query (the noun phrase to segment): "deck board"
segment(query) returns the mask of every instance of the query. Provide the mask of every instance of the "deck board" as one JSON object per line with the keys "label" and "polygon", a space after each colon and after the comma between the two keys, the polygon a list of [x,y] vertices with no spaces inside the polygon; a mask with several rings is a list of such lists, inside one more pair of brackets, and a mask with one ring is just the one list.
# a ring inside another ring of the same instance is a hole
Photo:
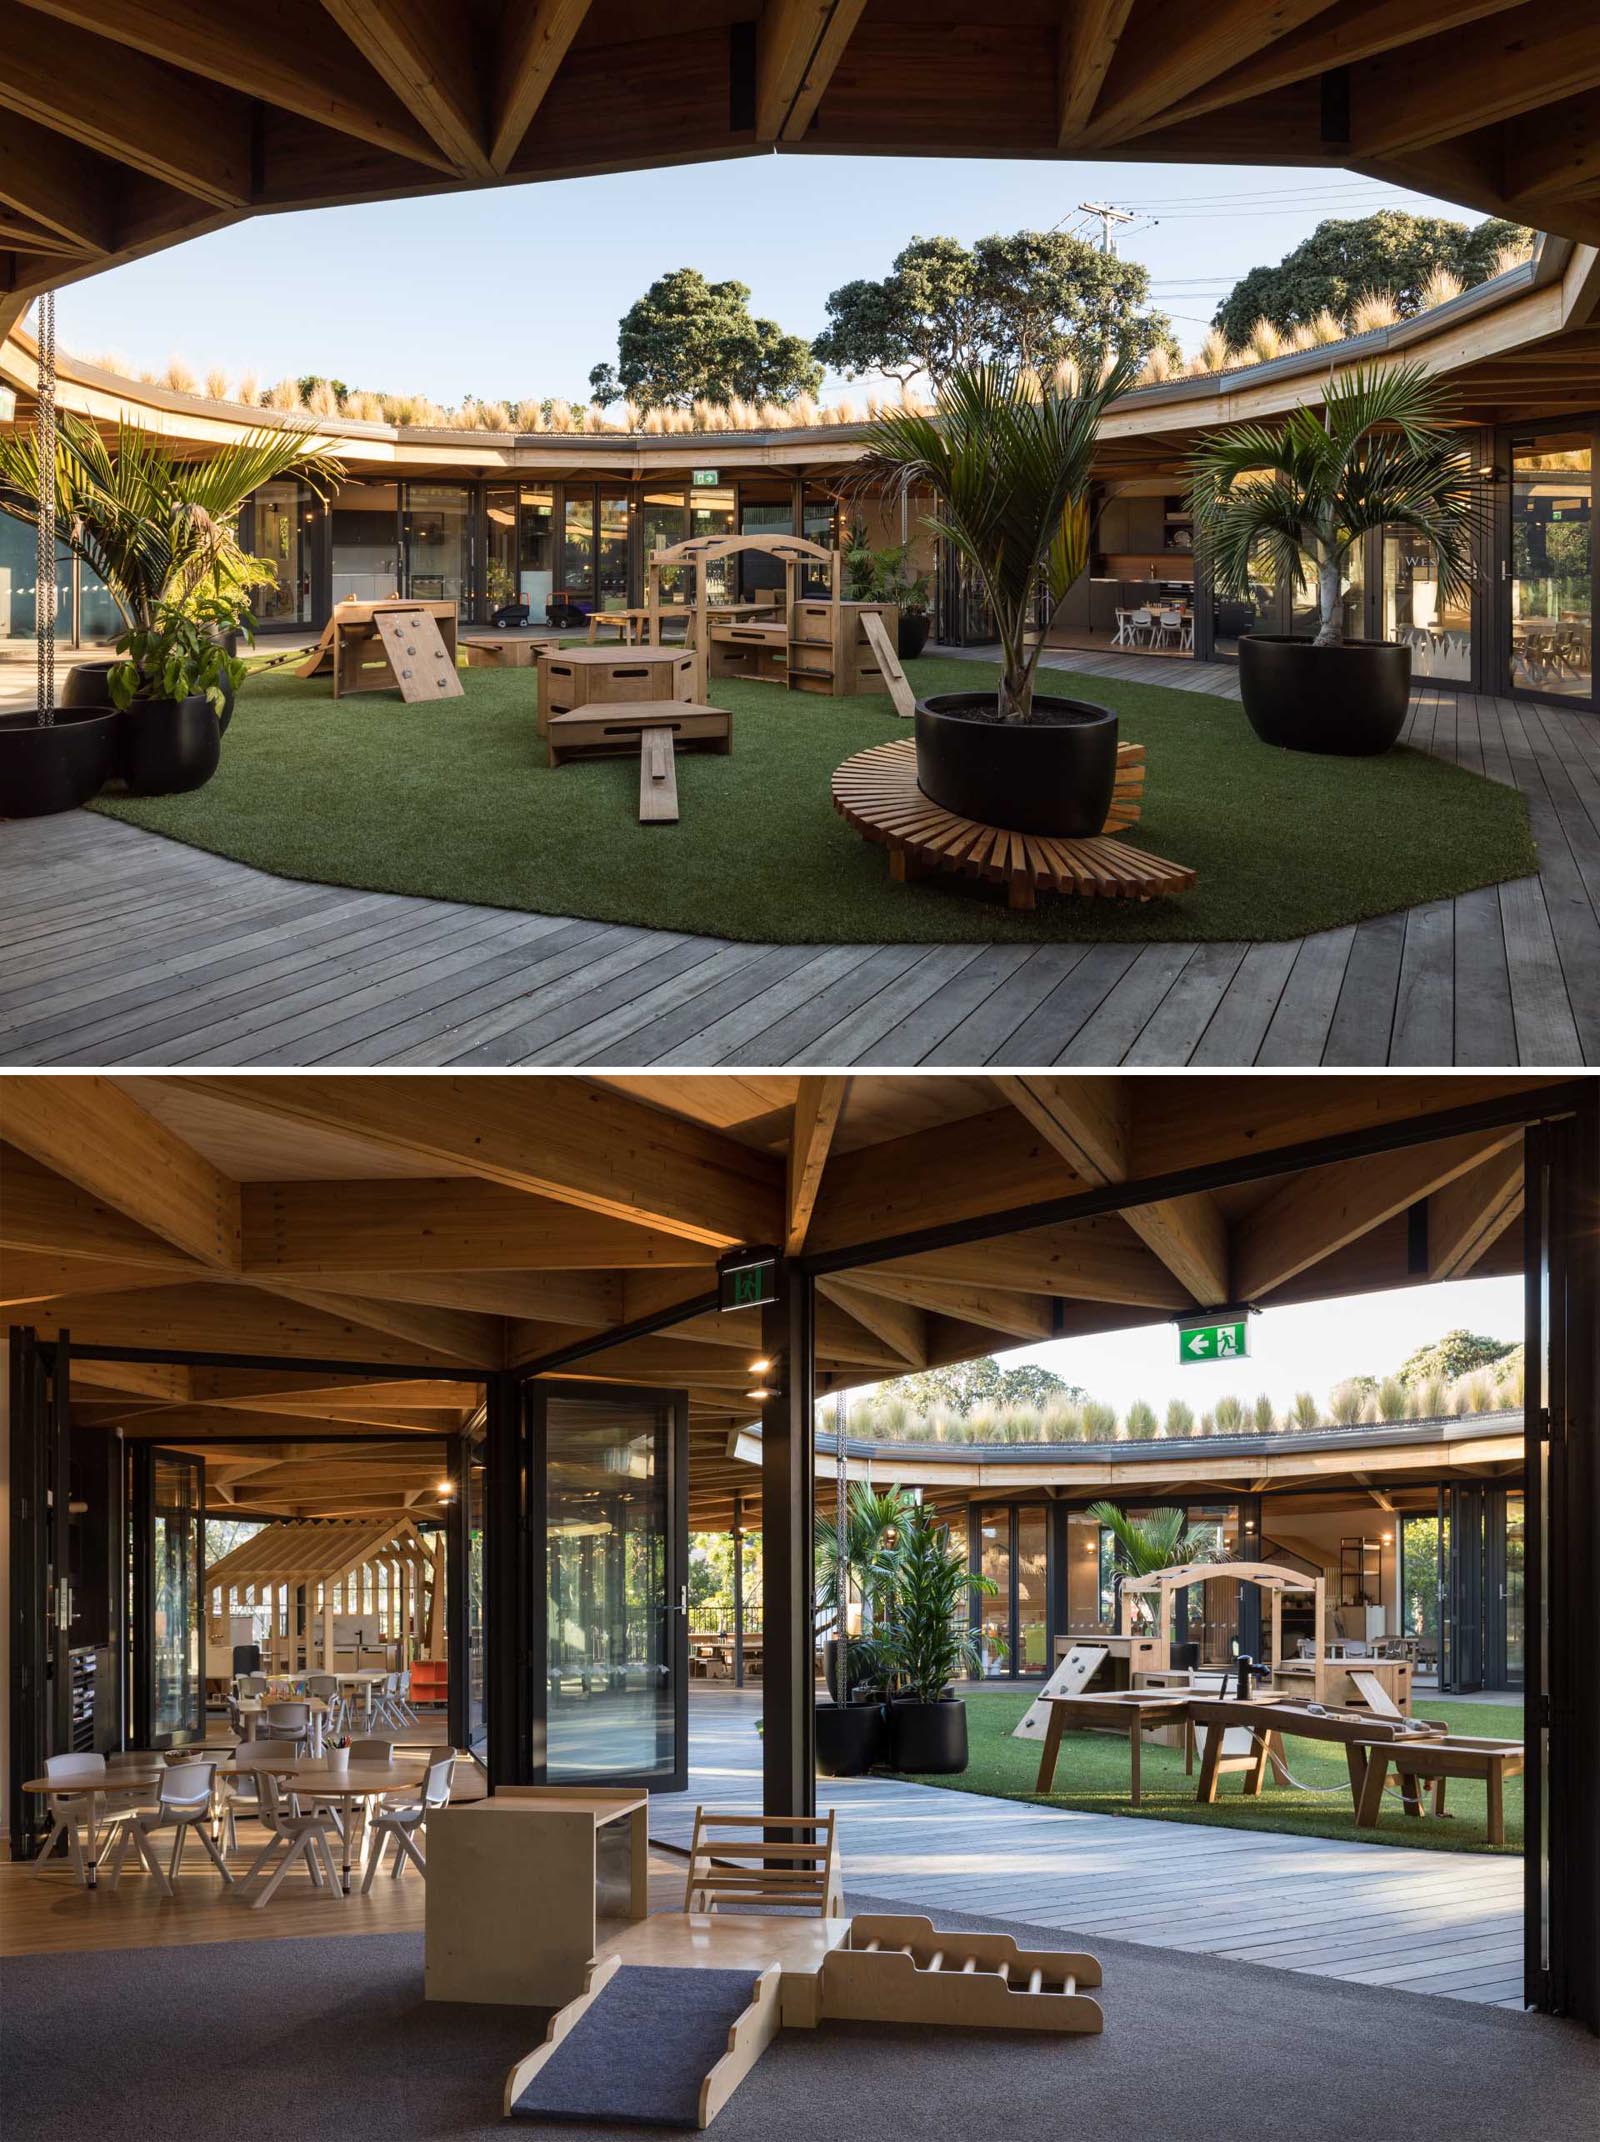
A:
{"label": "deck board", "polygon": [[[8,824],[0,835],[0,1061],[22,1065],[172,1064],[877,1066],[971,1068],[992,1064],[1577,1065],[1600,1060],[1600,720],[1579,710],[1418,686],[1406,740],[1522,791],[1542,856],[1540,876],[1279,944],[765,946],[287,881],[87,812]],[[1052,651],[1053,666],[1084,675],[1152,681],[1152,663],[1136,654]],[[1162,686],[1238,698],[1237,674],[1227,664],[1161,663]]]}
{"label": "deck board", "polygon": [[[818,1781],[819,1805],[836,1807],[846,1887],[938,1918],[940,1909],[997,1917],[1081,1937],[1103,1936],[1371,1985],[1391,1985],[1484,2004],[1521,2005],[1523,1866],[1520,1857],[1434,1852],[1349,1839],[1280,1835],[1038,1807],[881,1778]],[[696,1803],[754,1813],[760,1806],[759,1691],[723,1691],[691,1700],[690,1775],[685,1794],[651,1796],[651,1837],[681,1850],[688,1843]]]}

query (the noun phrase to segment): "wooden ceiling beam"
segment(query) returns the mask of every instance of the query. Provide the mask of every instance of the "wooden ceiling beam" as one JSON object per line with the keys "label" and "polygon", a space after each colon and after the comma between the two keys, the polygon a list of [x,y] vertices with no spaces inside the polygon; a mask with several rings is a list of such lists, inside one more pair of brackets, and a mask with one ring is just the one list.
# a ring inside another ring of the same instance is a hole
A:
{"label": "wooden ceiling beam", "polygon": [[193,74],[106,43],[103,39],[45,20],[19,0],[0,0],[0,106],[118,162],[146,172],[200,199],[231,210],[246,207],[252,199],[249,102],[237,93],[199,82]]}
{"label": "wooden ceiling beam", "polygon": [[1511,0],[1342,0],[1216,78],[1160,115],[1162,124],[1198,117],[1288,85],[1447,32],[1504,11]]}
{"label": "wooden ceiling beam", "polygon": [[0,1307],[22,1308],[55,1296],[104,1292],[124,1292],[144,1286],[156,1287],[172,1284],[172,1274],[134,1264],[112,1264],[74,1258],[57,1258],[30,1252],[6,1251],[0,1258]]}
{"label": "wooden ceiling beam", "polygon": [[1503,145],[1510,204],[1536,220],[1541,203],[1600,183],[1600,92],[1591,91],[1514,119],[1506,126]]}
{"label": "wooden ceiling beam", "polygon": [[486,141],[486,100],[479,70],[475,19],[467,9],[433,7],[428,0],[321,0],[326,12],[460,174],[484,180],[497,176]]}
{"label": "wooden ceiling beam", "polygon": [[90,252],[110,251],[115,241],[114,186],[117,167],[85,151],[83,146],[12,111],[0,131],[0,201],[44,224],[71,244]]}
{"label": "wooden ceiling beam", "polygon": [[985,1212],[1072,1193],[1088,1187],[1045,1137],[1010,1106],[848,1151],[834,1151],[811,1222],[807,1248],[813,1254],[849,1247],[893,1234],[982,1216]]}
{"label": "wooden ceiling beam", "polygon": [[1333,0],[1221,0],[1198,12],[1188,0],[1158,0],[1141,15],[1136,39],[1124,36],[1115,52],[1094,116],[1077,137],[1081,146],[1118,142],[1229,69],[1249,59],[1330,6]]}
{"label": "wooden ceiling beam", "polygon": [[37,1161],[204,1266],[237,1272],[242,1258],[239,1188],[110,1080],[100,1077],[11,1075],[0,1090],[0,1108],[9,1141]]}
{"label": "wooden ceiling beam", "polygon": [[1429,1278],[1437,1281],[1466,1277],[1523,1210],[1524,1178],[1523,1153],[1520,1141],[1509,1146],[1430,1195],[1428,1203]]}
{"label": "wooden ceiling beam", "polygon": [[1439,42],[1414,46],[1358,63],[1350,72],[1350,154],[1361,158],[1432,146],[1534,110],[1561,98],[1600,86],[1600,37],[1596,36],[1594,0],[1540,0],[1462,29]]}
{"label": "wooden ceiling beam", "polygon": [[503,173],[510,169],[579,29],[589,13],[591,0],[510,0],[502,20],[498,61],[491,93],[493,109],[489,155],[494,170]]}
{"label": "wooden ceiling beam", "polygon": [[[522,1274],[485,1271],[434,1273],[340,1272],[335,1291],[351,1296],[471,1312],[490,1317],[517,1317],[607,1325],[622,1322],[623,1274],[585,1271]],[[281,1281],[269,1281],[275,1291],[284,1291]]]}
{"label": "wooden ceiling beam", "polygon": [[227,1353],[373,1362],[401,1369],[407,1364],[457,1368],[457,1357],[384,1334],[354,1321],[242,1285],[224,1286],[178,1286],[127,1294],[58,1298],[31,1322],[50,1334],[67,1327],[80,1343],[212,1353]]}
{"label": "wooden ceiling beam", "polygon": [[856,1283],[851,1279],[828,1276],[817,1280],[817,1291],[847,1311],[850,1316],[871,1331],[907,1371],[925,1367],[928,1353],[928,1326],[926,1312],[912,1303]]}
{"label": "wooden ceiling beam", "polygon": [[267,1119],[331,1129],[416,1161],[432,1161],[516,1189],[719,1248],[778,1239],[781,1202],[781,1163],[703,1126],[673,1118],[595,1080],[561,1077],[532,1082],[515,1078],[475,1078],[444,1074],[363,1080],[316,1076],[188,1078],[181,1085]]}
{"label": "wooden ceiling beam", "polygon": [[866,0],[765,0],[757,30],[755,135],[758,142],[800,141],[809,129],[834,72],[865,9]]}
{"label": "wooden ceiling beam", "polygon": [[[998,1079],[1001,1089],[1087,1183],[1104,1185],[1127,1181],[1130,1171],[1130,1118],[1137,1100],[1128,1083],[1109,1076],[1035,1075]],[[1180,1282],[1193,1301],[1206,1306],[1229,1300],[1227,1228],[1213,1197],[1196,1195],[1126,1210],[1121,1218]]]}
{"label": "wooden ceiling beam", "polygon": [[1058,40],[1058,145],[1065,148],[1089,123],[1128,20],[1134,0],[1066,0]]}
{"label": "wooden ceiling beam", "polygon": [[1381,1162],[1359,1159],[1303,1171],[1280,1188],[1234,1229],[1234,1267],[1239,1300],[1256,1301],[1341,1248],[1513,1145],[1521,1147],[1521,1131],[1515,1127],[1492,1133],[1477,1133],[1412,1147],[1384,1156]]}
{"label": "wooden ceiling beam", "polygon": [[312,1290],[279,1281],[272,1290],[288,1299],[394,1337],[418,1343],[436,1355],[448,1355],[479,1368],[494,1369],[504,1365],[505,1326],[497,1316],[411,1303]]}
{"label": "wooden ceiling beam", "polygon": [[437,170],[454,170],[451,162],[313,0],[274,0],[269,23],[240,10],[220,15],[192,0],[23,0],[24,5],[69,25],[319,123],[339,132]]}
{"label": "wooden ceiling beam", "polygon": [[865,1268],[850,1276],[869,1286],[874,1272],[990,1287],[1085,1302],[1181,1310],[1192,1305],[1193,1297],[1181,1280],[1132,1234],[1120,1214],[1024,1232],[980,1243],[927,1252]]}
{"label": "wooden ceiling beam", "polygon": [[1056,1335],[1053,1303],[1043,1299],[974,1283],[930,1280],[876,1265],[857,1276],[863,1290],[881,1294],[963,1324],[983,1327],[983,1343],[975,1348],[976,1353],[994,1351],[997,1335],[1026,1340],[1046,1340]]}
{"label": "wooden ceiling beam", "polygon": [[793,1258],[804,1248],[830,1147],[838,1125],[850,1080],[844,1076],[802,1077],[797,1094],[787,1160],[785,1255]]}
{"label": "wooden ceiling beam", "polygon": [[[563,1275],[584,1271],[667,1270],[677,1279],[686,1271],[710,1273],[714,1260],[709,1249],[674,1235],[499,1184],[459,1177],[364,1181],[356,1197],[344,1181],[249,1183],[243,1186],[244,1270],[263,1277],[289,1273],[337,1279],[348,1271],[443,1274],[463,1271]],[[695,1291],[685,1278],[683,1292]]]}

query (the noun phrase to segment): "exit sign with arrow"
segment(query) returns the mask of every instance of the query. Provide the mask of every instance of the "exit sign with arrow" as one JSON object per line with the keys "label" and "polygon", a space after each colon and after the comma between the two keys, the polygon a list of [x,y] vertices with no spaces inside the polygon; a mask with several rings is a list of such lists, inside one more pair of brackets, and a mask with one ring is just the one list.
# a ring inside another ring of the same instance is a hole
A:
{"label": "exit sign with arrow", "polygon": [[1179,1329],[1179,1359],[1182,1364],[1246,1358],[1249,1352],[1247,1321],[1241,1318],[1235,1321],[1187,1325]]}

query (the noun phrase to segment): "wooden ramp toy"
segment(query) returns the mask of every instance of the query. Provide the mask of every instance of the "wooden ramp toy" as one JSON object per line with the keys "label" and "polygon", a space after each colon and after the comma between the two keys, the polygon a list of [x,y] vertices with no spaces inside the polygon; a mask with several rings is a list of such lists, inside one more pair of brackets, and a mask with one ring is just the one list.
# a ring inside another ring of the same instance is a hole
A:
{"label": "wooden ramp toy", "polygon": [[390,667],[404,701],[409,704],[462,696],[464,688],[454,661],[447,650],[434,617],[422,608],[375,610],[373,622],[388,657]]}
{"label": "wooden ramp toy", "polygon": [[[457,608],[453,601],[415,601],[398,597],[382,601],[347,600],[337,604],[317,644],[294,672],[304,679],[331,672],[335,700],[359,691],[400,689],[408,702],[457,696],[463,691],[454,666],[457,643]],[[397,616],[414,622],[410,640],[418,654],[407,662],[435,657],[434,678],[440,674],[439,655],[448,678],[443,688],[407,689],[395,666],[383,621]]]}
{"label": "wooden ramp toy", "polygon": [[938,1931],[926,1917],[885,1915],[854,1918],[846,1943],[828,1953],[821,1970],[821,2013],[824,2018],[954,2028],[994,2028],[1098,2034],[1103,2030],[1103,2010],[1079,1989],[1102,1984],[1099,1961],[1084,1953],[1021,1950],[1010,1935]]}
{"label": "wooden ramp toy", "polygon": [[679,815],[672,728],[668,726],[650,729],[641,735],[640,762],[639,818],[641,823],[677,822]]}
{"label": "wooden ramp toy", "polygon": [[881,615],[875,611],[863,610],[860,617],[860,626],[877,660],[879,670],[898,715],[907,720],[915,717],[915,698],[899,660],[896,647],[891,643]]}

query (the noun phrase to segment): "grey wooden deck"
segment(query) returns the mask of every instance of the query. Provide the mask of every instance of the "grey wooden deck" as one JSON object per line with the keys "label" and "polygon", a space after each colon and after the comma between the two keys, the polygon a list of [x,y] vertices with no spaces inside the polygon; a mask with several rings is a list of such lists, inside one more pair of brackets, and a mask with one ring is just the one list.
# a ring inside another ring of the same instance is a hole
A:
{"label": "grey wooden deck", "polygon": [[[837,1809],[846,1887],[937,1916],[940,1907],[1093,1938],[1098,1935],[1363,1983],[1521,2009],[1523,1867],[1520,1857],[1455,1854],[1342,1840],[1267,1834],[1042,1808],[885,1779],[819,1780],[820,1804]],[[692,1696],[689,1790],[651,1798],[651,1835],[663,1844],[688,1848],[695,1804],[746,1811],[760,1809],[758,1691]]]}
{"label": "grey wooden deck", "polygon": [[[0,826],[0,1061],[16,1064],[936,1066],[1027,1065],[1579,1065],[1600,1059],[1600,720],[1578,711],[1424,689],[1415,694],[1408,739],[1524,792],[1541,852],[1540,876],[1282,944],[768,946],[292,883],[86,812]],[[1162,686],[1237,695],[1229,666],[1162,663]],[[1149,681],[1153,666],[1136,656],[1059,653],[1059,667]]]}

